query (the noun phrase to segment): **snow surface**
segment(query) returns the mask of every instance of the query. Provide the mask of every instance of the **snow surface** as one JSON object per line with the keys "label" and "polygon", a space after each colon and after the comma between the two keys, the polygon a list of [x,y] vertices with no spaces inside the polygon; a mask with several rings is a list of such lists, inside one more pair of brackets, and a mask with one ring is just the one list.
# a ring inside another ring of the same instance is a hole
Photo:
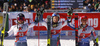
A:
{"label": "snow surface", "polygon": [[[62,36],[60,42],[61,40],[61,46],[75,46],[75,40],[74,36]],[[28,46],[38,46],[38,36],[34,36],[32,37],[28,37],[27,44],[28,42]],[[4,46],[14,46],[15,39],[13,38],[15,37],[8,37],[4,39]],[[47,46],[47,37],[45,36],[40,36],[40,41],[39,39],[40,43],[39,41],[39,46]],[[91,39],[90,46],[93,46],[93,41]],[[100,44],[100,36],[99,38],[99,46]]]}

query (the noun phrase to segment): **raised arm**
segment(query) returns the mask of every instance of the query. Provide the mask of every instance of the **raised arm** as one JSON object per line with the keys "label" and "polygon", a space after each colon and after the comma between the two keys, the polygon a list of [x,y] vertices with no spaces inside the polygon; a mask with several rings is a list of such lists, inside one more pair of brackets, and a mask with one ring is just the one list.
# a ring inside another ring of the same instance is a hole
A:
{"label": "raised arm", "polygon": [[[42,21],[43,19],[44,8],[41,7],[41,8],[37,10],[37,12],[36,16],[35,21],[29,24],[28,23],[28,28],[31,28],[37,24],[38,24],[38,22]],[[42,23],[43,22],[41,22],[41,23]]]}
{"label": "raised arm", "polygon": [[[43,8],[39,8],[41,9],[36,12],[40,12],[37,14],[37,18],[34,20],[36,20],[40,23],[47,28],[47,24],[46,21],[43,20],[43,16],[44,10]],[[38,18],[38,16],[39,16],[39,17]]]}
{"label": "raised arm", "polygon": [[71,23],[71,19],[73,14],[73,9],[69,9],[68,13],[66,14],[68,15],[67,20],[67,25],[70,27],[75,30],[75,25]]}
{"label": "raised arm", "polygon": [[75,25],[71,23],[71,19],[67,19],[67,22],[68,26],[75,30]]}
{"label": "raised arm", "polygon": [[37,22],[33,22],[28,24],[28,28],[32,28],[33,27],[37,24],[39,23]]}
{"label": "raised arm", "polygon": [[98,46],[98,37],[95,32],[94,28],[92,26],[91,36],[92,34],[94,45],[97,46]]}
{"label": "raised arm", "polygon": [[34,21],[34,22],[28,24],[28,28],[32,28],[33,27],[37,24],[38,24],[39,20],[39,17],[41,16],[36,15],[36,17]]}
{"label": "raised arm", "polygon": [[47,22],[45,21],[40,21],[41,24],[47,28]]}
{"label": "raised arm", "polygon": [[66,14],[68,14],[67,18],[68,19],[60,23],[64,24],[61,26],[63,27],[67,25],[73,29],[75,29],[75,25],[71,23],[71,18],[73,14],[72,15],[72,11],[70,11]]}

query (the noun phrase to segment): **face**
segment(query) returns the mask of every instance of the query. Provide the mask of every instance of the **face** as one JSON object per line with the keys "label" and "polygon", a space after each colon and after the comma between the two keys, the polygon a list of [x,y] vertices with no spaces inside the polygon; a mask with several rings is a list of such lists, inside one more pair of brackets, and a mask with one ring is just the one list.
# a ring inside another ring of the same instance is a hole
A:
{"label": "face", "polygon": [[56,23],[58,22],[59,17],[55,16],[53,18],[53,22]]}
{"label": "face", "polygon": [[87,19],[82,19],[81,21],[83,25],[86,25]]}
{"label": "face", "polygon": [[23,24],[25,20],[25,18],[23,17],[19,18],[17,18],[18,22],[18,24]]}
{"label": "face", "polygon": [[20,20],[18,22],[19,24],[23,24],[25,22]]}

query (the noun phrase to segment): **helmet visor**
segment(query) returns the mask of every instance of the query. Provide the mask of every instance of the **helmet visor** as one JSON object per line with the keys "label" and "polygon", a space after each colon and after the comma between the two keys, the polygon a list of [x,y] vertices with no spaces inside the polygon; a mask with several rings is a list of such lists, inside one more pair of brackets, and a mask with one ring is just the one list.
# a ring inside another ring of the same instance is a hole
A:
{"label": "helmet visor", "polygon": [[25,21],[25,18],[23,17],[18,17],[17,20],[20,21]]}

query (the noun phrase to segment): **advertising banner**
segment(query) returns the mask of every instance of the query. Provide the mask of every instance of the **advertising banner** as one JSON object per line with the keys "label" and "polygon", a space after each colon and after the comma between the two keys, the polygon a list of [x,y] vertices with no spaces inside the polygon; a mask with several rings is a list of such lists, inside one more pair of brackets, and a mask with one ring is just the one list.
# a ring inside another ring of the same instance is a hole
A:
{"label": "advertising banner", "polygon": [[[99,18],[100,14],[100,13],[77,13],[79,17],[79,21],[78,19],[79,25],[78,23],[79,27],[81,23],[81,16],[87,16],[88,18],[88,22],[86,23],[90,26],[94,27],[95,30],[100,30],[100,25],[99,27],[100,23],[99,25],[100,21],[100,16]],[[67,13],[59,13],[60,15],[60,22],[67,20],[67,15],[68,17]],[[47,30],[44,26],[43,27],[41,23],[38,24],[38,25],[34,27],[34,30]],[[44,13],[43,16],[43,20],[46,21],[47,19],[48,14],[49,15],[52,16],[52,13]],[[63,27],[62,30],[63,31],[64,31],[67,30],[65,31],[70,30],[74,30],[72,29],[67,25]],[[75,24],[75,18],[74,20],[75,12],[72,17],[72,22],[70,23]],[[33,21],[35,18],[36,13],[33,13]]]}
{"label": "advertising banner", "polygon": [[[79,24],[78,23],[79,27],[81,23],[81,18],[80,20],[81,16],[85,16],[84,15],[88,17],[88,22],[86,23],[90,26],[94,27],[95,31],[96,29],[96,34],[100,35],[99,32],[100,34],[99,30],[100,32],[100,23],[99,25],[100,21],[100,16],[99,18],[100,14],[100,13],[77,13],[79,17],[79,22],[78,20]],[[46,30],[47,31],[46,27],[45,27],[40,23],[37,24],[37,25],[30,29],[29,30],[31,31],[28,31],[28,36],[34,36],[38,35],[38,31],[41,31],[39,32],[41,36],[47,35],[47,34]],[[9,15],[9,29],[12,25],[16,25],[17,21],[16,18],[18,14],[18,13],[22,13],[20,12],[12,12],[8,13]],[[74,35],[75,34],[74,30],[67,25],[63,27],[62,30],[61,35],[65,35],[63,36],[67,35],[66,36]],[[25,19],[26,19],[25,23],[29,23],[34,22],[36,15],[36,13],[31,13],[33,12],[29,13],[29,12],[26,13],[27,12],[23,13],[25,15]],[[60,18],[59,22],[61,22],[67,20],[67,13],[58,13],[60,14]],[[43,16],[43,20],[46,21],[47,21],[47,17],[48,15],[52,16],[53,13],[44,13]],[[72,17],[72,22],[70,23],[75,24],[75,18],[74,20],[75,12]],[[63,24],[62,23],[62,25],[63,25]]]}

